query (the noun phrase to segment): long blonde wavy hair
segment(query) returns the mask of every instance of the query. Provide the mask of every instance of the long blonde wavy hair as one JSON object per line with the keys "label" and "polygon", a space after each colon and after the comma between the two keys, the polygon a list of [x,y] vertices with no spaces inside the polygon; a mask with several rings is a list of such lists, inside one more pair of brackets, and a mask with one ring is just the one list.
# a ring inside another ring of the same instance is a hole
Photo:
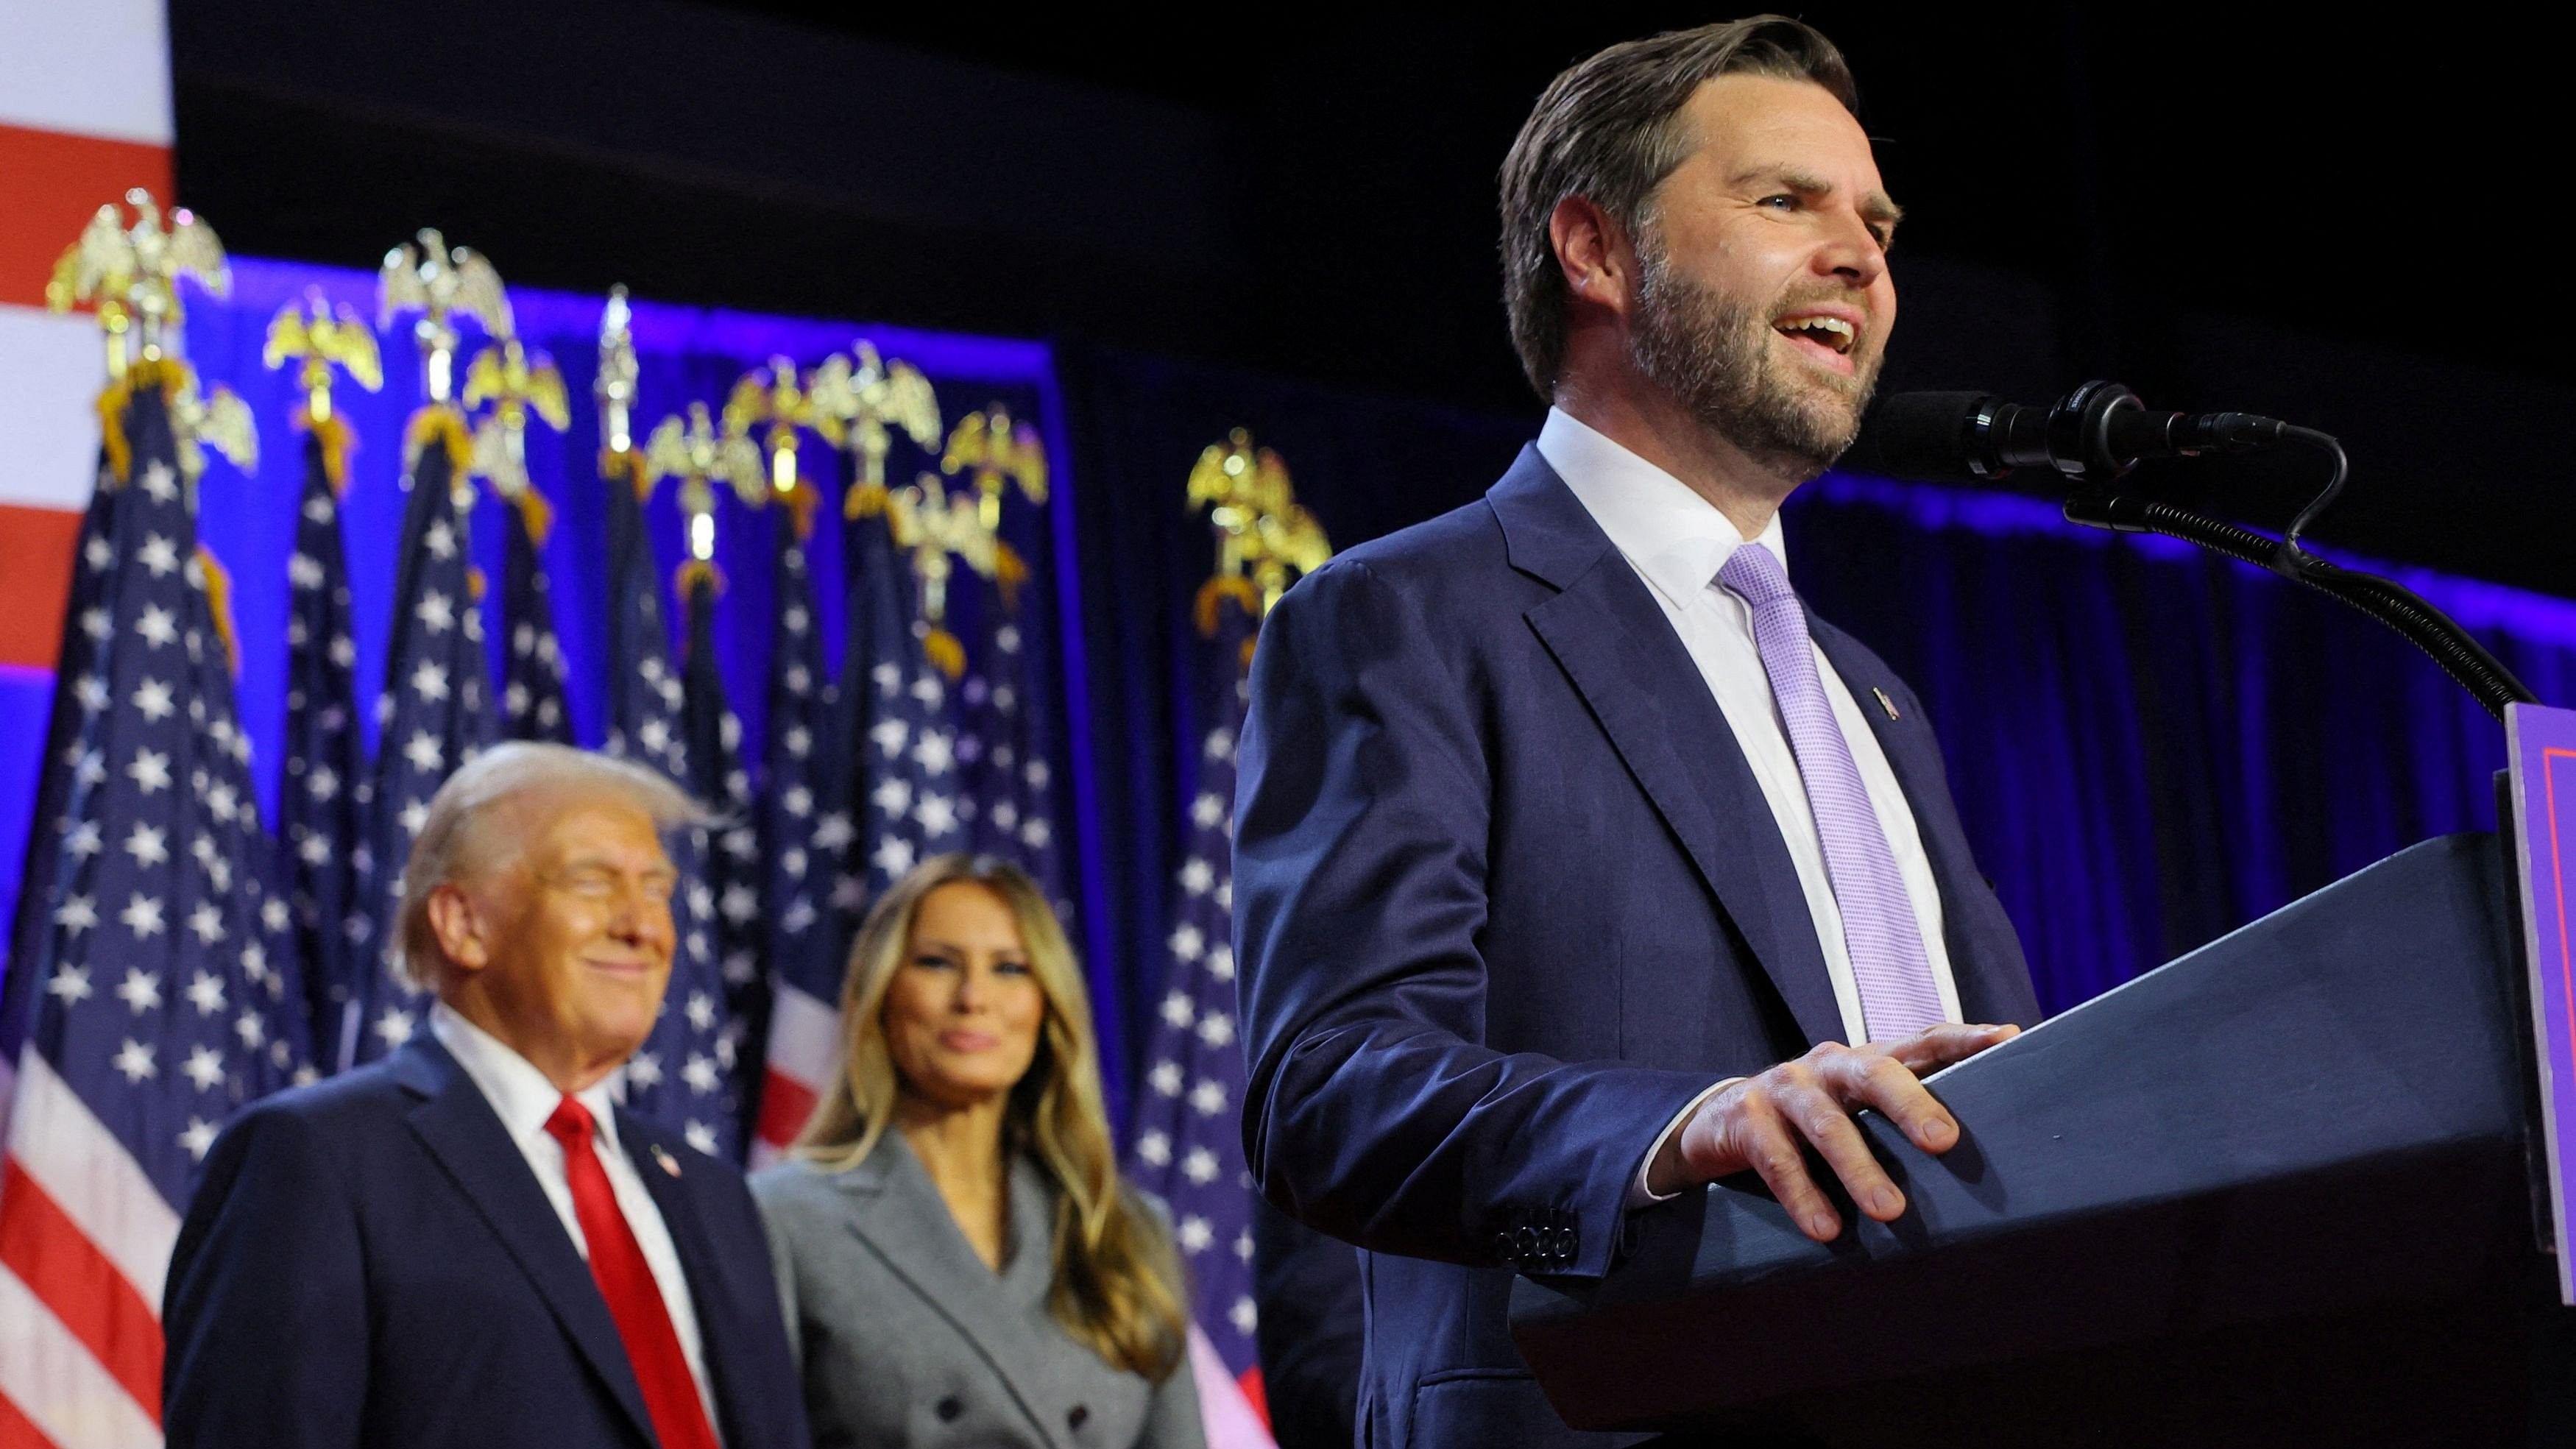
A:
{"label": "long blonde wavy hair", "polygon": [[1014,865],[991,857],[955,853],[927,859],[885,892],[870,910],[854,942],[841,999],[845,1064],[837,1082],[823,1093],[793,1147],[796,1155],[831,1171],[849,1170],[872,1153],[890,1125],[903,1086],[886,1038],[882,1010],[891,982],[906,960],[919,905],[938,887],[960,881],[982,885],[1004,901],[1014,916],[1046,1008],[1037,1051],[1029,1069],[1011,1090],[1003,1127],[1005,1152],[1031,1156],[1057,1188],[1049,1313],[1065,1330],[1111,1365],[1160,1382],[1181,1364],[1186,1344],[1180,1266],[1166,1233],[1119,1178],[1104,1108],[1089,1001],[1075,956],[1054,911],[1033,881]]}

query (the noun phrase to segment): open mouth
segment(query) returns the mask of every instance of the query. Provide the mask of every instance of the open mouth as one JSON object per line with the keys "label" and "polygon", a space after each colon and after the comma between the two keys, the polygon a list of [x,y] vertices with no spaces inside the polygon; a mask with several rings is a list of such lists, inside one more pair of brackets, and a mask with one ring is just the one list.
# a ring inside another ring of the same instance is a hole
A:
{"label": "open mouth", "polygon": [[1850,354],[1858,342],[1858,327],[1843,317],[1827,314],[1805,314],[1782,318],[1774,323],[1775,330],[1806,354],[1835,371],[1847,373],[1852,370]]}

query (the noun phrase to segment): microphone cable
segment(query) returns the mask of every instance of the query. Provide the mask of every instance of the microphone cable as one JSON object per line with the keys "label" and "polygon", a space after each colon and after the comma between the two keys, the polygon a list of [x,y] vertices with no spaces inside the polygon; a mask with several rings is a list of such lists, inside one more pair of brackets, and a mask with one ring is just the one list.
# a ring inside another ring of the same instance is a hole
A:
{"label": "microphone cable", "polygon": [[2063,514],[2074,524],[2127,532],[2150,532],[2173,538],[2303,583],[2387,626],[2416,646],[2499,721],[2511,703],[2538,703],[2537,696],[2459,624],[2411,590],[2387,578],[2339,566],[2305,549],[2300,538],[2340,495],[2348,474],[2348,460],[2339,440],[2320,430],[2284,425],[2280,440],[2301,443],[2326,453],[2332,462],[2326,487],[2301,510],[2280,539],[2173,504],[2122,493],[2080,493],[2066,501]]}

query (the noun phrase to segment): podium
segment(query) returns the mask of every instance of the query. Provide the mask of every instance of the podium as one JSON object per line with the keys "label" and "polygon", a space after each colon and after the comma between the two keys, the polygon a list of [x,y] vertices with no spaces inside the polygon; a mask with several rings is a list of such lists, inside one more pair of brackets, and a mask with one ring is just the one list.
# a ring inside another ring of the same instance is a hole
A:
{"label": "podium", "polygon": [[1668,1432],[1671,1443],[1926,1446],[1940,1444],[2576,1444],[2576,1337],[2548,1266],[2549,1214],[2529,1167],[2533,1051],[2505,862],[2495,837],[2461,834],[2410,848],[1929,1080],[1963,1127],[1962,1142],[1938,1158],[1917,1149],[1874,1112],[1860,1124],[1909,1201],[1900,1221],[1878,1225],[1840,1202],[1847,1228],[1833,1244],[1812,1243],[1749,1177],[1635,1216],[1629,1251],[1604,1279],[1518,1281],[1511,1304],[1514,1340],[1560,1415],[1573,1427]]}

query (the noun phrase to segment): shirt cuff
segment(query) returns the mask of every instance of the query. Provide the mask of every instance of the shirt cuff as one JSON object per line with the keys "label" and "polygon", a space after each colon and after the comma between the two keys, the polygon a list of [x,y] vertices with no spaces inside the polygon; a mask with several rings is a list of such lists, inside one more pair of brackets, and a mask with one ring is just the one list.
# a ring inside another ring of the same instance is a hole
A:
{"label": "shirt cuff", "polygon": [[1738,1076],[1718,1081],[1694,1097],[1678,1111],[1653,1140],[1632,1181],[1623,1206],[1628,1211],[1671,1200],[1680,1194],[1657,1194],[1648,1185],[1648,1173],[1669,1139],[1701,1104],[1717,1093],[1749,1078]]}

